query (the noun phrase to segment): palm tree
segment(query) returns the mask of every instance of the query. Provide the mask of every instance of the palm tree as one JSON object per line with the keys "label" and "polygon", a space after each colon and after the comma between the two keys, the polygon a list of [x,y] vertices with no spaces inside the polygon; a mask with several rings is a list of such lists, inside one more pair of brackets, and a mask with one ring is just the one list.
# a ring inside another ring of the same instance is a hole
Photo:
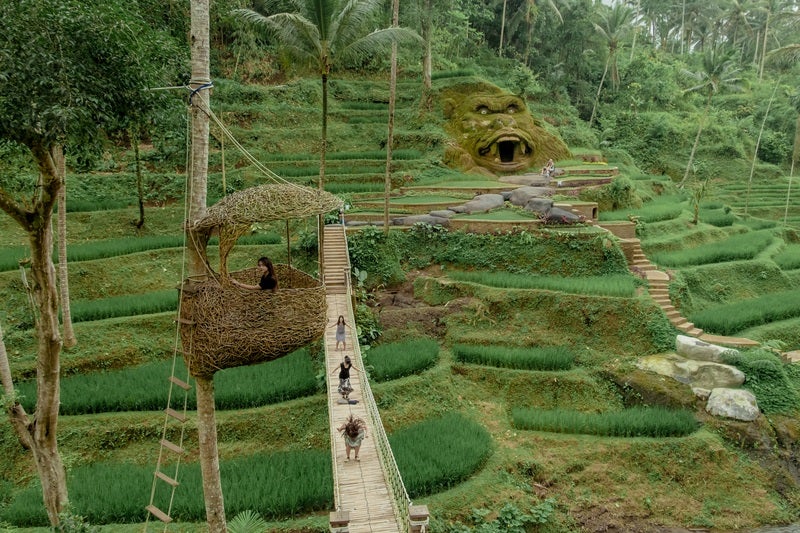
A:
{"label": "palm tree", "polygon": [[[237,9],[234,13],[275,37],[286,51],[301,65],[314,68],[321,77],[322,87],[322,117],[320,159],[319,188],[324,190],[327,141],[328,95],[328,80],[334,63],[363,59],[388,48],[391,43],[399,41],[407,42],[420,40],[417,34],[405,28],[389,28],[368,33],[367,25],[383,6],[382,0],[289,0],[292,10],[269,15],[250,9]],[[323,272],[323,215],[319,216],[319,270]],[[268,1],[265,6],[272,7],[275,2]]]}
{"label": "palm tree", "polygon": [[[392,42],[391,61],[390,86],[388,129],[386,148],[387,153],[385,175],[384,208],[384,233],[388,235],[389,229],[389,199],[391,188],[391,175],[394,126],[396,95],[397,67],[397,42]],[[399,0],[392,0],[392,27],[395,28],[399,26]]]}
{"label": "palm tree", "polygon": [[697,72],[685,72],[699,83],[685,90],[684,93],[699,92],[706,94],[706,103],[702,117],[698,124],[698,130],[690,154],[685,173],[678,187],[682,188],[688,178],[699,143],[700,137],[709,113],[713,96],[722,90],[727,88],[735,90],[739,87],[740,77],[738,77],[739,69],[734,67],[730,52],[722,54],[713,50],[703,55],[703,68]]}
{"label": "palm tree", "polygon": [[630,8],[622,4],[616,4],[609,9],[604,9],[600,14],[600,24],[594,23],[594,27],[597,33],[604,39],[608,52],[603,73],[601,77],[593,107],[589,125],[591,127],[595,119],[599,99],[606,77],[610,73],[612,87],[616,90],[620,81],[617,60],[617,55],[621,41],[631,28],[630,24],[634,13]]}

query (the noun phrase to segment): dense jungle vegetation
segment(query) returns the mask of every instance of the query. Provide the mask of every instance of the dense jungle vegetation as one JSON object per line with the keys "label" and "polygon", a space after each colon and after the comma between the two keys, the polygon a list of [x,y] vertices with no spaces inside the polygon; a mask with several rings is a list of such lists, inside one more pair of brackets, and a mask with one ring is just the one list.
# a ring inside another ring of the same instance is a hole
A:
{"label": "dense jungle vegetation", "polygon": [[[800,365],[784,363],[778,354],[800,348],[800,208],[794,175],[800,158],[800,3],[796,0],[615,1],[569,0],[401,0],[398,24],[413,32],[399,47],[396,117],[389,171],[386,162],[390,53],[382,46],[331,55],[324,187],[361,215],[371,213],[386,187],[431,187],[405,204],[468,199],[491,179],[444,166],[443,153],[450,142],[442,109],[443,93],[465,95],[489,82],[524,99],[535,119],[566,142],[576,159],[557,161],[559,167],[617,168],[612,183],[557,196],[556,200],[597,202],[602,222],[634,221],[646,256],[670,275],[669,295],[683,315],[710,333],[748,337],[762,346],[725,359],[748,375],[745,387],[756,395],[763,414],[752,424],[709,416],[687,386],[636,369],[639,356],[673,351],[676,330],[630,269],[618,242],[592,225],[472,234],[423,225],[401,232],[370,228],[348,235],[357,299],[358,333],[382,418],[410,495],[431,508],[434,533],[499,532],[665,531],[674,528],[727,532],[800,521]],[[53,192],[46,182],[63,147],[67,201],[55,210],[65,216],[70,305],[77,343],[60,351],[61,392],[57,438],[67,477],[70,507],[62,516],[62,531],[140,531],[144,521],[175,343],[176,290],[182,276],[188,145],[190,0],[21,0],[0,3],[0,16],[7,26],[0,38],[0,356],[4,412],[36,412],[40,360],[38,292],[26,290],[39,203]],[[210,5],[212,122],[208,188],[209,204],[236,190],[268,181],[259,165],[295,183],[317,186],[321,167],[323,95],[319,56],[302,61],[293,52],[300,33],[267,33],[241,9],[267,14],[360,6],[370,12],[346,36],[362,35],[391,26],[391,3],[377,0],[214,0]],[[325,532],[333,495],[322,349],[317,342],[271,363],[222,371],[216,380],[220,455],[228,518],[251,510],[269,523],[253,531]],[[0,422],[0,531],[45,531],[49,517],[32,455],[5,415]],[[248,267],[261,254],[317,274],[315,220],[292,221],[289,242],[283,222],[255,225],[230,256],[231,269]],[[201,482],[196,450],[186,456],[171,531],[204,531]],[[188,423],[186,449],[198,448],[196,425]],[[519,216],[505,211],[486,214],[498,220]]]}

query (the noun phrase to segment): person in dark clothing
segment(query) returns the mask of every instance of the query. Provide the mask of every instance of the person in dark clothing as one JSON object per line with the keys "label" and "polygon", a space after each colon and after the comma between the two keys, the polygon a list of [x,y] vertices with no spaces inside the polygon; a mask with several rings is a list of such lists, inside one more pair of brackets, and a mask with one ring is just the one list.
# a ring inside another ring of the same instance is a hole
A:
{"label": "person in dark clothing", "polygon": [[274,292],[277,290],[278,284],[273,265],[271,261],[268,257],[261,257],[258,261],[257,265],[262,274],[258,284],[256,285],[251,285],[240,282],[238,280],[231,278],[231,283],[235,286],[243,289],[254,290],[270,290]]}
{"label": "person in dark clothing", "polygon": [[349,356],[345,356],[343,363],[340,363],[339,368],[334,370],[333,374],[338,370],[339,372],[339,382],[338,391],[345,400],[349,400],[349,394],[353,391],[350,381],[350,370],[351,368],[359,372],[361,371],[353,365]]}

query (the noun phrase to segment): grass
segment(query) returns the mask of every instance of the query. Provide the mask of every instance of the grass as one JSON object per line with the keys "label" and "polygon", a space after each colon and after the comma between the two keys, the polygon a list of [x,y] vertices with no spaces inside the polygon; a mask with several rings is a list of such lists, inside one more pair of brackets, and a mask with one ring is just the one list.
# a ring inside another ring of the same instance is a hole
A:
{"label": "grass", "polygon": [[682,267],[714,263],[745,260],[753,259],[773,242],[775,237],[771,231],[755,231],[735,235],[725,240],[690,248],[666,252],[657,252],[652,254],[650,258],[656,264],[669,267]]}
{"label": "grass", "polygon": [[469,215],[458,215],[454,218],[458,220],[492,221],[523,221],[527,222],[532,221],[539,220],[539,216],[535,213],[509,209],[498,209],[489,212]]}
{"label": "grass", "polygon": [[759,325],[800,316],[800,289],[765,295],[757,298],[738,301],[730,304],[715,306],[692,314],[690,320],[699,327],[707,331],[724,335],[732,335],[746,328]]}
{"label": "grass", "polygon": [[449,271],[448,276],[457,281],[468,282],[495,287],[513,289],[531,289],[548,290],[578,294],[619,297],[634,297],[637,284],[635,277],[624,274],[614,274],[605,276],[575,277],[568,278],[555,276],[543,276],[498,272],[494,273],[478,271],[471,272],[461,271]]}
{"label": "grass", "polygon": [[475,472],[485,462],[491,451],[492,439],[488,431],[481,425],[459,413],[449,413],[439,418],[430,419],[395,432],[389,436],[390,444],[409,496],[413,498],[430,494],[453,486],[463,481]]}
{"label": "grass", "polygon": [[800,411],[800,372],[795,365],[785,365],[775,353],[761,349],[723,353],[725,363],[735,366],[744,372],[747,377],[744,388],[749,389],[756,397],[759,408],[766,414],[794,414]]}
{"label": "grass", "polygon": [[664,196],[647,203],[639,209],[625,209],[601,212],[599,215],[599,221],[610,221],[627,220],[631,217],[637,217],[644,222],[656,222],[675,219],[679,217],[683,211],[685,199],[681,196]]}
{"label": "grass", "polygon": [[648,437],[657,438],[686,436],[698,429],[698,423],[691,412],[661,408],[649,408],[635,407],[618,412],[596,413],[588,413],[558,409],[552,410],[544,410],[525,408],[516,408],[512,410],[513,425],[519,429],[577,434],[585,434],[609,437]]}
{"label": "grass", "polygon": [[[232,516],[246,510],[252,510],[268,518],[282,518],[331,508],[333,497],[330,451],[313,449],[269,454],[263,453],[219,462],[226,510]],[[98,463],[73,469],[68,477],[68,489],[73,510],[95,524],[142,522],[145,516],[143,508],[148,503],[154,467],[120,463]],[[205,519],[205,512],[199,463],[182,464],[177,477],[181,484],[176,491],[172,518],[183,521],[201,521]],[[19,493],[12,503],[2,511],[0,518],[17,526],[45,526],[48,522],[41,501],[41,490],[35,483]],[[162,489],[167,485],[160,483],[156,492],[156,505],[165,510],[168,504],[168,492]]]}
{"label": "grass", "polygon": [[[128,411],[152,411],[164,409],[167,405],[168,378],[171,374],[172,361],[161,361],[118,370],[73,375],[62,378],[60,415],[75,415]],[[217,373],[215,377],[215,407],[220,410],[243,409],[279,402],[315,393],[317,389],[316,374],[308,352],[304,348],[277,360],[258,365],[227,369]],[[17,389],[23,399],[21,403],[31,413],[35,407],[36,391],[36,381],[31,380],[20,382]],[[185,381],[187,374],[183,360],[178,358],[175,375]],[[187,398],[187,408],[193,411],[196,407],[195,393],[192,387]]]}
{"label": "grass", "polygon": [[369,376],[377,382],[385,381],[421,372],[435,364],[439,354],[439,345],[434,339],[420,338],[372,347],[365,355],[365,364],[371,367]]}
{"label": "grass", "polygon": [[478,345],[456,344],[451,348],[455,359],[461,362],[516,369],[551,371],[568,370],[574,366],[575,355],[570,348],[561,346],[553,347],[523,348],[495,345]]}

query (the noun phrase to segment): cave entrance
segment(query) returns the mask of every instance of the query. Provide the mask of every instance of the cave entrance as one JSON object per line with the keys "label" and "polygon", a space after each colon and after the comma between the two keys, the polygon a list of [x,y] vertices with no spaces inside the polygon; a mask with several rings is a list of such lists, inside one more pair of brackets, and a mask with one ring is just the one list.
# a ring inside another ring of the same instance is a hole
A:
{"label": "cave entrance", "polygon": [[514,160],[516,145],[517,143],[513,141],[499,141],[498,144],[498,152],[501,162],[506,163],[513,162]]}

